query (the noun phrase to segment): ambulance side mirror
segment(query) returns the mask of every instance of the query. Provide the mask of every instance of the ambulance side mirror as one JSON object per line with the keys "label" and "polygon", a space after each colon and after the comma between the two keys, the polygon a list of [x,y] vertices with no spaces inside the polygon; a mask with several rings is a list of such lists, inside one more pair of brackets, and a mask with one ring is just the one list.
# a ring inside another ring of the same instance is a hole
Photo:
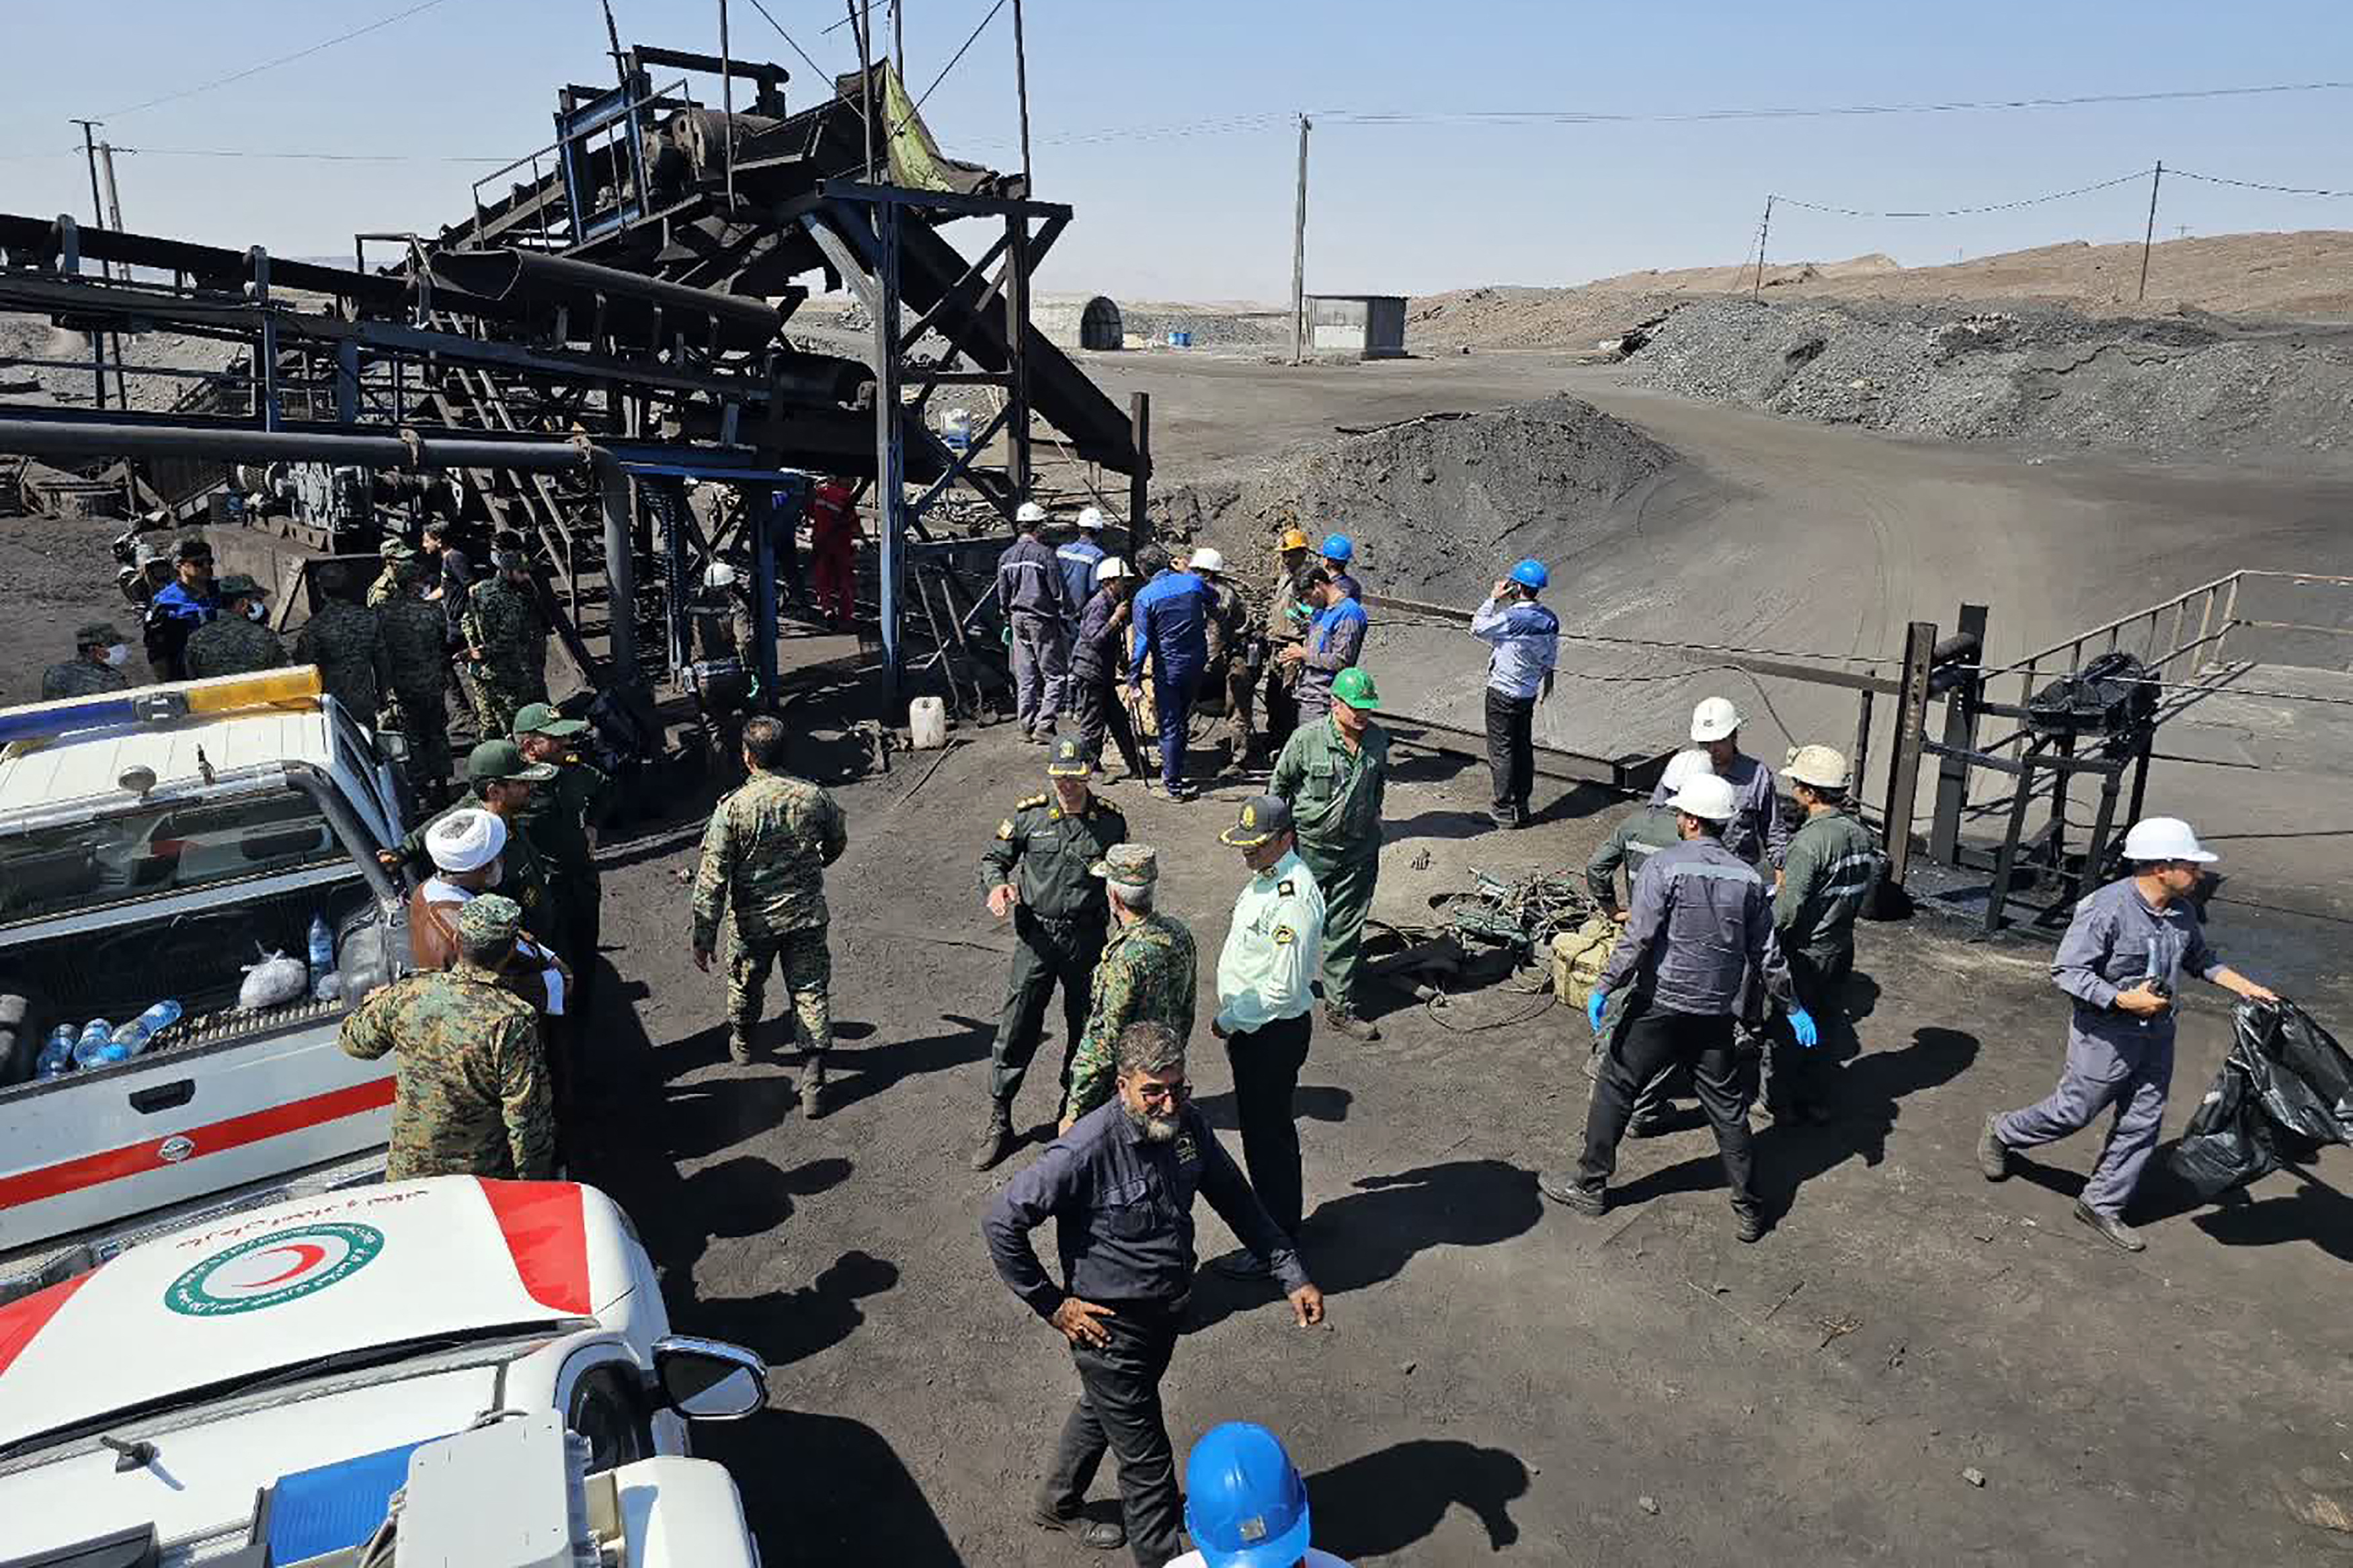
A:
{"label": "ambulance side mirror", "polygon": [[664,1403],[688,1419],[740,1419],[758,1413],[767,1405],[766,1365],[757,1354],[733,1344],[689,1336],[665,1336],[653,1346],[654,1373]]}

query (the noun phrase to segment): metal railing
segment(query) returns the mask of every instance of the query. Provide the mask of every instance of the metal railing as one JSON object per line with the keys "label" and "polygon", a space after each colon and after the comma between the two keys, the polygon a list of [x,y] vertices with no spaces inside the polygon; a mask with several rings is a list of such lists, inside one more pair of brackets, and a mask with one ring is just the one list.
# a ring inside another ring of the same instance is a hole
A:
{"label": "metal railing", "polygon": [[[484,241],[486,226],[529,195],[540,200],[529,237],[538,250],[565,250],[650,211],[643,153],[637,138],[654,110],[674,107],[697,108],[683,77],[660,89],[638,91],[621,90],[575,113],[575,123],[555,140],[474,181],[471,190],[473,209],[472,241],[478,248]],[[601,143],[616,151],[628,181],[628,190],[614,207],[593,214],[580,210],[582,191],[594,180],[587,164]],[[561,225],[550,223],[549,182],[560,180],[566,196]],[[503,202],[483,203],[482,191],[508,180],[511,191]],[[530,172],[529,184],[509,179],[526,167]],[[511,246],[524,242],[523,235],[511,233],[501,237]]]}

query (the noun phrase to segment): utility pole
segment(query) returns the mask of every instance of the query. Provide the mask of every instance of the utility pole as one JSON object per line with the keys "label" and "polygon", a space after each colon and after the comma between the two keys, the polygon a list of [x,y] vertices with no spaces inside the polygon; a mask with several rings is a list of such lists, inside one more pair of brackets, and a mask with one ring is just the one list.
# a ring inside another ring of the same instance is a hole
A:
{"label": "utility pole", "polygon": [[722,85],[725,194],[728,212],[732,220],[735,205],[733,153],[735,139],[732,102],[732,60],[731,57],[728,0],[719,0],[719,25]]}
{"label": "utility pole", "polygon": [[891,19],[893,37],[893,55],[896,70],[903,89],[905,82],[905,70],[903,39],[903,0],[890,0]]}
{"label": "utility pole", "polygon": [[1752,290],[1752,300],[1761,299],[1762,276],[1765,265],[1766,248],[1769,234],[1770,216],[1775,197],[1768,193],[1760,223],[1755,282]]}
{"label": "utility pole", "polygon": [[[101,121],[86,119],[69,120],[83,129],[93,208],[93,224],[104,227],[106,220],[99,183],[94,130]],[[104,340],[100,332],[93,331],[88,333],[94,366],[94,409],[103,410],[106,406]],[[101,274],[111,279],[113,275],[111,264],[100,262]]]}
{"label": "utility pole", "polygon": [[[875,133],[871,84],[872,66],[870,37],[866,24],[860,17],[860,0],[846,0],[849,21],[858,44],[861,68],[861,111],[864,137],[863,180],[871,184],[875,172]],[[871,5],[867,20],[871,20]]]}
{"label": "utility pole", "polygon": [[2137,300],[2145,300],[2159,188],[2163,173],[2163,163],[2159,159],[2153,168],[2151,193],[2144,244],[2144,250]]}
{"label": "utility pole", "polygon": [[1017,59],[1017,94],[1018,109],[1021,163],[1023,177],[1023,200],[1031,199],[1032,194],[1029,120],[1026,74],[1026,43],[1022,0],[1012,0],[1013,24]]}
{"label": "utility pole", "polygon": [[1308,143],[1311,121],[1303,112],[1299,115],[1293,279],[1292,283],[1293,364],[1303,363],[1306,343],[1304,290],[1304,245],[1307,219]]}
{"label": "utility pole", "polygon": [[[107,226],[120,234],[123,229],[113,158],[114,150],[107,142],[97,143],[98,164],[105,199]],[[118,406],[128,409],[127,383],[119,333],[110,334],[115,365],[116,392]],[[130,273],[127,264],[121,275],[128,280]]]}

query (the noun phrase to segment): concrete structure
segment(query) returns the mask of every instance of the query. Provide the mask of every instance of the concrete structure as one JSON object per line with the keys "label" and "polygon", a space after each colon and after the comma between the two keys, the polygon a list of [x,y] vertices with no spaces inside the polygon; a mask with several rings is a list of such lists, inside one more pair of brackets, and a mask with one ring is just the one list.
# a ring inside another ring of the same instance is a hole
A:
{"label": "concrete structure", "polygon": [[1030,311],[1031,323],[1051,342],[1060,347],[1113,352],[1124,347],[1123,312],[1115,301],[1106,297],[1096,296],[1082,300],[1073,297],[1050,300],[1032,299]]}
{"label": "concrete structure", "polygon": [[1307,296],[1308,356],[1366,359],[1405,356],[1404,335],[1407,298],[1403,296],[1314,294]]}

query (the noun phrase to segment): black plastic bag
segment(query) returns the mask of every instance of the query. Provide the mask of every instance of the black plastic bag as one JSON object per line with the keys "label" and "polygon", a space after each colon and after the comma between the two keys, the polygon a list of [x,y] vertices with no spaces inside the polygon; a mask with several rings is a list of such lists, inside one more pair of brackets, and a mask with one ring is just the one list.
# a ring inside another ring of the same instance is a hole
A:
{"label": "black plastic bag", "polygon": [[2290,1001],[2275,1005],[2242,1001],[2234,1011],[2234,1033],[2230,1053],[2172,1155],[2172,1167],[2204,1200],[2258,1178],[2284,1164],[2306,1162],[2324,1142],[2353,1143],[2353,1061],[2321,1025]]}

